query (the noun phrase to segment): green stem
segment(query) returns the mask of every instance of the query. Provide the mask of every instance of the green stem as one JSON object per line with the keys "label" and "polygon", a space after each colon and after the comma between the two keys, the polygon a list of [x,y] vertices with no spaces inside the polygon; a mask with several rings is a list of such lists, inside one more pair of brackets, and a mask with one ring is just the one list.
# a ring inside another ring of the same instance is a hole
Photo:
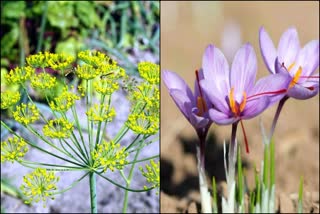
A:
{"label": "green stem", "polygon": [[[128,197],[129,191],[127,190],[125,190],[125,193],[123,205],[122,213],[126,213],[128,205]],[[133,175],[133,171],[135,166],[135,163],[133,163],[130,170],[128,179],[124,179],[126,180],[126,188],[129,188],[130,186],[131,180]],[[135,155],[134,160],[135,161],[136,161],[140,152],[140,148],[139,151],[138,149]]]}
{"label": "green stem", "polygon": [[45,1],[44,3],[44,7],[43,14],[41,20],[41,25],[40,30],[37,47],[36,52],[37,54],[41,49],[41,47],[43,42],[43,38],[46,22],[47,15],[48,9],[48,2]]}
{"label": "green stem", "polygon": [[91,207],[91,213],[97,213],[97,205],[96,188],[96,174],[94,172],[90,172],[89,175],[90,191]]}

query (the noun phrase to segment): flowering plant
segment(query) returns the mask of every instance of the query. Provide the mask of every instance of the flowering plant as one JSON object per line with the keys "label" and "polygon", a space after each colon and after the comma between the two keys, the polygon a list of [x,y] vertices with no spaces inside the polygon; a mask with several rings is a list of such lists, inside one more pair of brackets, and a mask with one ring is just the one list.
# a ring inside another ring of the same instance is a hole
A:
{"label": "flowering plant", "polygon": [[[204,162],[205,139],[211,124],[226,125],[232,125],[231,136],[228,155],[228,168],[227,165],[226,150],[224,146],[224,165],[227,183],[227,198],[222,197],[222,212],[226,213],[245,212],[245,184],[239,149],[237,143],[236,134],[239,121],[243,132],[247,154],[249,152],[249,148],[243,121],[257,116],[271,106],[279,102],[278,110],[275,115],[269,136],[266,135],[262,125],[264,152],[261,174],[255,173],[256,189],[250,193],[248,211],[258,213],[275,213],[275,165],[274,142],[272,138],[275,126],[284,102],[290,97],[297,99],[308,99],[318,94],[319,88],[319,75],[314,73],[319,65],[319,40],[313,40],[300,50],[296,29],[290,28],[284,33],[280,40],[278,50],[276,51],[271,40],[265,30],[260,28],[260,45],[262,56],[267,67],[271,74],[260,79],[255,83],[257,68],[257,61],[255,52],[251,44],[247,43],[240,48],[235,55],[231,69],[223,53],[212,44],[207,47],[203,56],[200,72],[196,71],[195,90],[194,95],[183,79],[173,72],[164,70],[162,76],[169,93],[180,110],[189,122],[195,129],[199,138],[199,142],[196,146],[201,200],[201,211],[205,213],[218,212],[215,181],[213,177],[213,200],[211,200],[206,181]],[[236,161],[238,163],[236,177]]]}
{"label": "flowering plant", "polygon": [[[44,205],[48,198],[53,200],[56,194],[65,192],[73,187],[89,175],[91,210],[92,214],[97,212],[96,175],[125,190],[125,195],[122,212],[126,212],[128,201],[128,192],[144,192],[159,187],[159,163],[155,161],[158,157],[158,154],[142,159],[138,159],[140,152],[151,143],[158,141],[159,119],[159,66],[149,62],[141,62],[138,66],[138,70],[143,80],[135,84],[129,84],[130,78],[126,75],[125,70],[109,57],[98,51],[82,51],[77,55],[80,61],[76,67],[73,66],[75,59],[64,54],[40,53],[26,57],[27,66],[13,69],[5,75],[5,81],[10,84],[19,84],[24,90],[28,97],[28,103],[20,102],[20,92],[7,91],[1,92],[1,109],[6,109],[11,113],[15,121],[19,123],[32,135],[38,138],[42,143],[32,142],[13,130],[8,123],[9,119],[1,118],[1,125],[7,129],[13,136],[1,142],[1,162],[16,162],[26,167],[34,169],[34,171],[24,177],[21,187],[22,192],[28,197],[27,203],[43,201]],[[122,127],[112,139],[108,134],[106,128],[115,118],[118,107],[113,105],[112,96],[116,91],[121,90],[121,85],[128,93],[128,98],[131,102],[130,114]],[[83,171],[83,175],[72,183],[70,187],[58,191],[59,178],[55,172],[59,171]],[[141,175],[151,184],[140,187],[131,188],[130,184],[133,178],[133,171],[138,162],[142,162],[150,160],[151,164],[146,166],[146,171],[140,166]],[[74,80],[78,80],[78,86],[75,88],[76,81],[70,82],[65,77],[62,92],[54,96],[49,96],[57,85],[57,78],[46,71],[50,68],[65,76],[75,74]],[[51,163],[41,160],[31,161],[26,159],[29,148],[36,149],[50,156],[62,160],[64,164]],[[42,111],[30,95],[31,89],[43,94],[49,106],[51,114]],[[120,181],[108,178],[108,173],[112,173],[117,170],[123,179],[124,186]],[[136,135],[130,144],[124,145],[129,133]],[[84,105],[85,113],[80,113],[78,104]],[[36,122],[45,123],[40,130],[35,126]],[[48,144],[53,150],[43,149],[41,144]]]}

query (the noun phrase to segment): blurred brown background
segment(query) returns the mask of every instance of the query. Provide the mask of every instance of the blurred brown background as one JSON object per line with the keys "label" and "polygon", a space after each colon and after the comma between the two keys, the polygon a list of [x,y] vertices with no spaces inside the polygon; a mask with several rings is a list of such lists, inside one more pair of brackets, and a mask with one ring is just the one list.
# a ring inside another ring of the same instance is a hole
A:
{"label": "blurred brown background", "polygon": [[[300,42],[302,48],[309,40],[319,39],[319,2],[161,2],[161,70],[166,69],[173,71],[182,76],[193,90],[194,76],[195,69],[201,68],[203,52],[208,44],[213,44],[222,50],[230,63],[236,50],[244,43],[249,42],[254,46],[258,61],[258,78],[269,74],[260,55],[258,34],[260,26],[264,26],[277,47],[281,35],[289,26],[295,26],[298,31]],[[289,99],[285,105],[277,125],[275,134],[276,150],[276,194],[289,195],[298,191],[300,175],[305,177],[304,187],[306,192],[312,193],[312,198],[317,197],[319,207],[319,96],[304,101]],[[195,154],[186,152],[186,148],[181,139],[194,139],[196,133],[175,105],[163,83],[161,87],[161,188],[166,193],[179,201],[181,206],[184,197],[199,199],[197,189],[186,191],[179,195],[179,185],[187,188],[186,176],[192,176],[195,183],[197,176]],[[259,118],[261,118],[267,130],[269,130],[277,105],[274,105],[258,117],[244,122],[248,138],[250,149],[250,155],[243,153],[243,157],[248,163],[247,171],[248,185],[253,186],[253,163],[260,167],[263,151],[262,140],[259,125]],[[231,126],[222,126],[212,125],[210,131],[215,134],[219,152],[222,153],[222,142],[230,138]],[[169,211],[170,200],[164,205],[161,197],[161,209]],[[239,127],[237,137],[243,148],[243,135]],[[209,150],[207,156],[222,155]],[[211,161],[205,166],[210,168]]]}

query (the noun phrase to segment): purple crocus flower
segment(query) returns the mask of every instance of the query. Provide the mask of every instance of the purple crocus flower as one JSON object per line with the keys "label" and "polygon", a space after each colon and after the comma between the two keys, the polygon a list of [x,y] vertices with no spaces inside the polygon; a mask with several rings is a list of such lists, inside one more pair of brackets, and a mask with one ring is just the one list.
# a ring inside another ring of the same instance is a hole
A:
{"label": "purple crocus flower", "polygon": [[201,68],[200,71],[196,71],[196,78],[194,86],[194,95],[191,90],[186,83],[180,76],[175,73],[170,71],[166,71],[166,70],[162,72],[162,78],[165,84],[168,89],[170,94],[177,106],[186,118],[191,124],[195,129],[200,137],[205,139],[207,132],[212,122],[209,120],[208,111],[209,106],[208,105],[208,101],[207,97],[203,94],[199,85],[199,81],[203,79],[203,72]]}
{"label": "purple crocus flower", "polygon": [[264,61],[269,71],[273,74],[285,71],[289,74],[288,77],[292,80],[288,86],[287,96],[302,100],[310,98],[319,93],[319,74],[313,75],[319,65],[319,40],[313,40],[307,43],[301,50],[297,30],[292,27],[283,33],[280,39],[277,50],[268,34],[262,26],[259,32],[259,39],[261,52]]}
{"label": "purple crocus flower", "polygon": [[[248,42],[238,50],[235,56],[230,71],[226,58],[220,50],[212,45],[209,45],[206,49],[204,54],[202,68],[203,66],[204,80],[200,80],[201,87],[208,97],[214,108],[209,109],[209,116],[214,122],[220,125],[224,125],[233,124],[233,128],[236,128],[237,123],[240,121],[243,129],[246,145],[247,153],[249,150],[242,122],[243,119],[249,119],[254,117],[261,113],[268,107],[282,98],[289,82],[287,75],[281,73],[274,75],[270,75],[261,79],[255,84],[257,68],[257,59],[253,48]],[[232,138],[235,138],[234,133]],[[236,139],[231,139],[232,141]]]}

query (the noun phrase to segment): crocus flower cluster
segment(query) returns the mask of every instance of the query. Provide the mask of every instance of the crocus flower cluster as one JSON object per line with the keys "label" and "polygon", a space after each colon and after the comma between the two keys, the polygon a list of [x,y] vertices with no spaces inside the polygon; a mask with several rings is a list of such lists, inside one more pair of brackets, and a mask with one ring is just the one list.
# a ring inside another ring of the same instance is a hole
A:
{"label": "crocus flower cluster", "polygon": [[[292,97],[298,99],[307,99],[316,95],[319,90],[319,75],[313,75],[319,64],[319,40],[314,40],[308,43],[304,48],[300,49],[298,37],[296,29],[290,28],[284,33],[280,40],[277,52],[271,40],[263,27],[260,30],[260,42],[261,52],[265,63],[271,75],[261,78],[255,83],[257,68],[257,60],[255,52],[251,44],[248,43],[244,45],[237,51],[230,69],[227,61],[223,53],[212,44],[207,47],[203,56],[202,67],[197,75],[195,86],[195,93],[193,94],[183,79],[173,72],[167,71],[163,71],[162,77],[168,89],[171,96],[183,114],[194,127],[198,134],[200,132],[206,133],[212,122],[221,125],[227,125],[232,124],[235,130],[239,121],[243,129],[242,120],[250,119],[260,114],[266,109],[280,100],[288,97]],[[243,128],[247,152],[249,152],[245,133]],[[235,141],[235,134],[233,134],[231,141]]]}

